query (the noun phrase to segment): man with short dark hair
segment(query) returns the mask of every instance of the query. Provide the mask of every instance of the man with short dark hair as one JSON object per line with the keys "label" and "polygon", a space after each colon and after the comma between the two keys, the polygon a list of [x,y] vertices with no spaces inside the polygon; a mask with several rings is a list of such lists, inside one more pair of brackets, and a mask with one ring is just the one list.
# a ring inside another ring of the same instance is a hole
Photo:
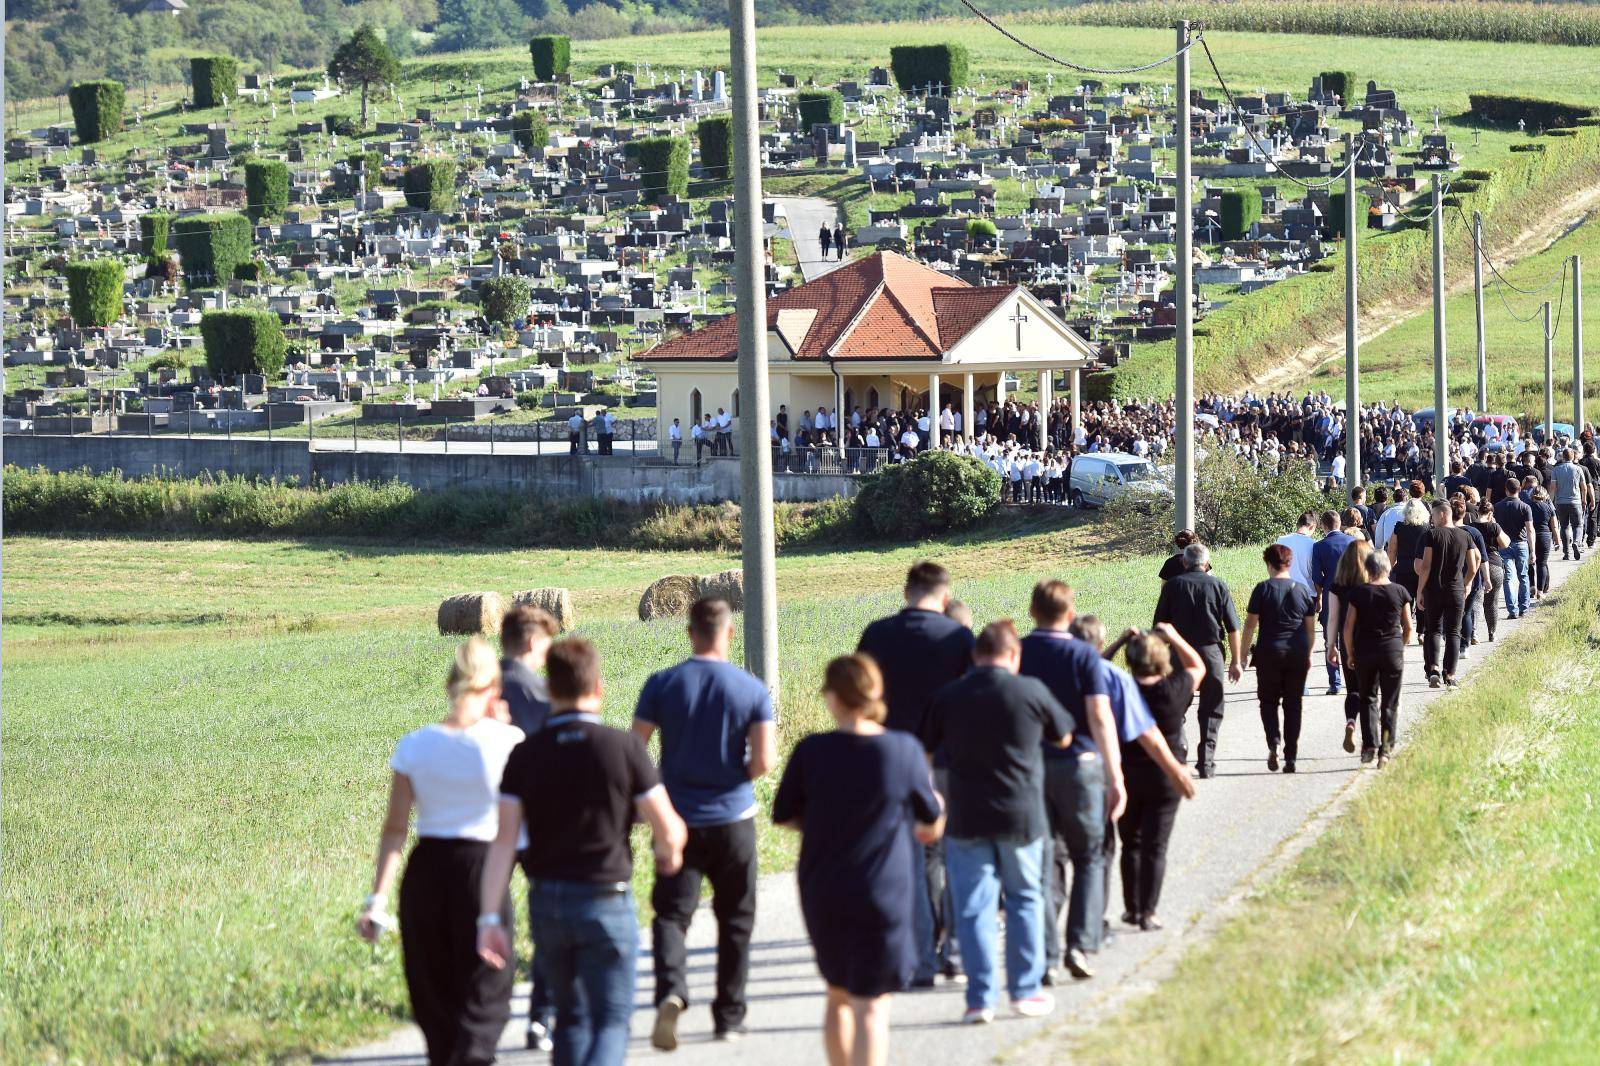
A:
{"label": "man with short dark hair", "polygon": [[[1430,687],[1455,687],[1463,616],[1467,594],[1482,560],[1470,537],[1454,524],[1451,503],[1437,498],[1432,505],[1432,526],[1423,539],[1421,556],[1413,563],[1418,577],[1417,603],[1424,616],[1424,660]],[[1440,656],[1440,639],[1444,642],[1442,664]]]}
{"label": "man with short dark hair", "polygon": [[[1206,666],[1206,676],[1199,686],[1198,724],[1200,737],[1195,770],[1201,779],[1214,777],[1216,744],[1223,716],[1224,674],[1237,683],[1242,673],[1239,620],[1228,586],[1209,572],[1209,549],[1197,542],[1184,549],[1186,571],[1163,586],[1154,612],[1153,625],[1169,622],[1200,655]],[[1223,640],[1228,644],[1231,661],[1224,663]]]}
{"label": "man with short dark hair", "polygon": [[[1341,556],[1354,538],[1341,529],[1341,517],[1337,511],[1330,509],[1323,512],[1321,518],[1324,535],[1312,548],[1312,576],[1319,602],[1319,617],[1324,633],[1325,647],[1335,646],[1338,638],[1327,630],[1330,606],[1327,593],[1333,584]],[[1340,693],[1341,667],[1330,663],[1325,663],[1328,680],[1327,694],[1332,697]]]}
{"label": "man with short dark hair", "polygon": [[1584,522],[1594,491],[1584,468],[1577,463],[1574,450],[1568,446],[1560,452],[1561,461],[1549,473],[1555,489],[1553,495],[1562,543],[1563,559],[1581,559]]}
{"label": "man with short dark hair", "polygon": [[664,1052],[677,1048],[677,1019],[688,1004],[686,933],[698,903],[703,880],[710,882],[718,933],[716,991],[712,1012],[716,1039],[735,1039],[744,1032],[745,993],[756,908],[757,859],[755,817],[757,806],[751,782],[770,771],[777,759],[774,719],[769,692],[761,681],[728,661],[733,634],[733,614],[726,600],[704,597],[691,606],[687,630],[694,655],[679,665],[652,675],[640,690],[632,731],[646,744],[659,729],[661,774],[669,798],[688,828],[682,868],[675,874],[657,877],[652,893],[652,937],[657,1017],[651,1044]]}
{"label": "man with short dark hair", "polygon": [[[1534,520],[1531,507],[1519,497],[1520,486],[1516,478],[1506,477],[1501,484],[1502,498],[1492,506],[1495,519],[1509,540],[1509,544],[1498,549],[1504,563],[1503,576],[1503,594],[1508,618],[1515,619],[1526,613],[1530,600],[1529,574],[1528,563],[1534,532]],[[1518,591],[1516,601],[1512,595],[1513,576],[1516,577]]]}

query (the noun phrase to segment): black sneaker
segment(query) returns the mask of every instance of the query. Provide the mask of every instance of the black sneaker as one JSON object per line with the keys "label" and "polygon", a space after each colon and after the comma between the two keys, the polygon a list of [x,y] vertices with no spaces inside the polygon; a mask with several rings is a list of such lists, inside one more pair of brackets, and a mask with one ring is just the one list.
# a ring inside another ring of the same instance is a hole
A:
{"label": "black sneaker", "polygon": [[736,1041],[747,1035],[749,1031],[746,1025],[738,1024],[715,1029],[713,1039],[720,1042],[731,1042]]}
{"label": "black sneaker", "polygon": [[525,1046],[527,1050],[547,1052],[553,1051],[554,1045],[546,1025],[536,1021],[530,1021],[526,1031],[526,1041]]}
{"label": "black sneaker", "polygon": [[1082,980],[1090,979],[1094,976],[1094,972],[1089,966],[1086,953],[1079,948],[1073,948],[1068,951],[1066,962],[1066,967],[1075,979]]}
{"label": "black sneaker", "polygon": [[1279,758],[1279,753],[1276,745],[1272,745],[1269,750],[1269,754],[1267,760],[1267,767],[1270,772],[1276,772],[1280,769]]}
{"label": "black sneaker", "polygon": [[1441,675],[1437,673],[1430,673],[1428,676],[1428,684],[1430,688],[1437,689],[1441,687],[1442,681]]}
{"label": "black sneaker", "polygon": [[1214,777],[1215,772],[1213,767],[1209,765],[1197,767],[1197,776],[1201,779],[1210,779]]}
{"label": "black sneaker", "polygon": [[1285,759],[1283,766],[1282,772],[1286,774],[1293,774],[1296,772],[1295,765],[1295,761],[1291,759]]}

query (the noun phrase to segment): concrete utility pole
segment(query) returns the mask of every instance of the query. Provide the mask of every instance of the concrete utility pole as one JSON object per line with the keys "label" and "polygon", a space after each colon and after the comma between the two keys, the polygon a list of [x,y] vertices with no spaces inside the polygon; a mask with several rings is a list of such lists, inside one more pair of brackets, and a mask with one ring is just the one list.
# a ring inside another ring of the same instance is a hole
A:
{"label": "concrete utility pole", "polygon": [[1192,266],[1193,218],[1191,202],[1191,118],[1189,45],[1190,24],[1186,19],[1176,22],[1177,161],[1176,166],[1176,263],[1175,298],[1177,318],[1175,382],[1175,409],[1174,525],[1177,530],[1194,528],[1194,438]]}
{"label": "concrete utility pole", "polygon": [[1486,337],[1484,307],[1484,289],[1482,271],[1484,257],[1482,239],[1482,213],[1475,210],[1473,219],[1475,324],[1476,328],[1476,372],[1477,378],[1476,405],[1478,413],[1487,413],[1486,354]]}
{"label": "concrete utility pole", "polygon": [[1543,347],[1544,361],[1544,395],[1543,438],[1545,443],[1553,445],[1554,404],[1553,387],[1553,335],[1550,303],[1546,300],[1542,306],[1542,318],[1544,341]]}
{"label": "concrete utility pole", "polygon": [[1345,269],[1346,291],[1345,324],[1346,366],[1346,483],[1353,486],[1364,483],[1361,463],[1358,322],[1358,298],[1357,245],[1358,238],[1357,181],[1354,160],[1354,142],[1351,134],[1346,133],[1343,138],[1347,168],[1344,186],[1346,243]]}
{"label": "concrete utility pole", "polygon": [[1443,227],[1444,220],[1440,176],[1436,173],[1432,178],[1433,294],[1434,384],[1434,492],[1441,492],[1448,469],[1449,454],[1448,409],[1444,292],[1444,250]]}
{"label": "concrete utility pole", "polygon": [[1572,258],[1572,309],[1573,423],[1574,441],[1582,433],[1584,426],[1584,405],[1583,386],[1584,382],[1581,283],[1581,257],[1575,254]]}
{"label": "concrete utility pole", "polygon": [[770,443],[767,436],[770,418],[763,212],[759,144],[754,0],[729,0],[734,164],[736,290],[738,302],[741,472],[741,530],[744,594],[744,655],[746,668],[765,682],[776,704],[779,688],[775,570],[775,542]]}

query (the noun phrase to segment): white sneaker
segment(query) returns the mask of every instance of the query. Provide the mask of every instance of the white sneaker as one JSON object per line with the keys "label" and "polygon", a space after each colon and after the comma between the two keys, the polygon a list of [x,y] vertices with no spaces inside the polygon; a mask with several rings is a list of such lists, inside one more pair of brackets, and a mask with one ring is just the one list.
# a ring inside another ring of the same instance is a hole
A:
{"label": "white sneaker", "polygon": [[1030,996],[1013,1000],[1011,1004],[1013,1011],[1019,1015],[1026,1017],[1042,1017],[1051,1014],[1055,1008],[1055,999],[1051,993],[1040,991]]}
{"label": "white sneaker", "polygon": [[983,1025],[991,1023],[994,1019],[994,1010],[987,1008],[969,1008],[964,1013],[961,1019],[961,1025]]}

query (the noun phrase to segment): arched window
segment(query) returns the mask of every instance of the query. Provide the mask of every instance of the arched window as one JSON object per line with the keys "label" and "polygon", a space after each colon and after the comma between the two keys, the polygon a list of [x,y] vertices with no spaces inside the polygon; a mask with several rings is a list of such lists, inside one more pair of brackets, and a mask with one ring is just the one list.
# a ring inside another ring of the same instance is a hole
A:
{"label": "arched window", "polygon": [[900,410],[905,411],[910,410],[911,404],[911,395],[908,388],[902,386],[900,401]]}
{"label": "arched window", "polygon": [[879,407],[879,394],[875,387],[871,387],[867,394],[867,407],[870,409],[875,409]]}
{"label": "arched window", "polygon": [[702,419],[702,400],[700,391],[694,388],[689,395],[690,417],[691,424],[699,424]]}

